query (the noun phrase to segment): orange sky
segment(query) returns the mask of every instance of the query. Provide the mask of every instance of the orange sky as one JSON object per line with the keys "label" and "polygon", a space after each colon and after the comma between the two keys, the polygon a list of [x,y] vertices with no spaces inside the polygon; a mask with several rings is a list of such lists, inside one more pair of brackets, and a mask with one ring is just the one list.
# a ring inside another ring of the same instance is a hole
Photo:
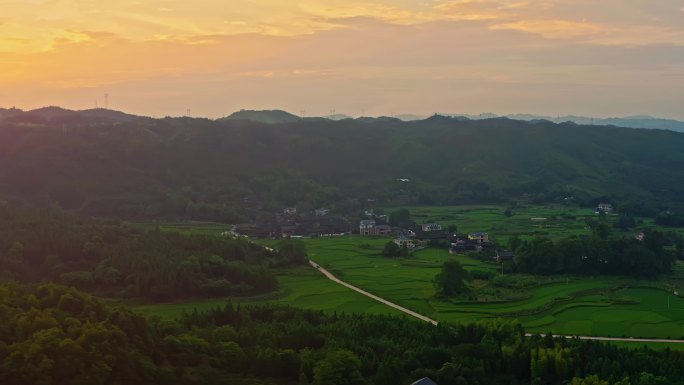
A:
{"label": "orange sky", "polygon": [[326,115],[331,109],[354,116],[359,114],[521,112],[554,115],[577,114],[599,116],[646,114],[684,119],[684,0],[555,0],[543,1],[447,0],[310,1],[282,0],[109,0],[2,0],[0,15],[0,106],[30,108],[53,104],[80,110],[103,105],[103,94],[109,93],[110,108],[154,116],[185,114],[188,108],[194,116],[219,117],[241,108],[280,108],[308,115]]}

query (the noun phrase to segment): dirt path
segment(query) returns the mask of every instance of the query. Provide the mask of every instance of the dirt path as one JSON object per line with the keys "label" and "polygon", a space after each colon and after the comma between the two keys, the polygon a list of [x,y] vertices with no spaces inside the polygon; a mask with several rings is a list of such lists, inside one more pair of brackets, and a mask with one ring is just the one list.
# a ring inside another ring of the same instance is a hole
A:
{"label": "dirt path", "polygon": [[357,287],[343,281],[339,279],[322,267],[313,261],[310,260],[309,263],[315,268],[325,275],[329,279],[337,283],[375,300],[393,308],[394,308],[423,321],[428,322],[434,325],[438,325],[437,321],[417,313],[394,303],[377,296]]}
{"label": "dirt path", "polygon": [[[309,263],[323,274],[329,279],[334,282],[344,286],[381,303],[396,309],[421,320],[437,326],[437,321],[408,309],[370,293],[362,289],[341,280],[315,262],[310,260]],[[561,336],[566,338],[578,338],[582,340],[612,341],[627,342],[661,343],[684,343],[684,340],[657,339],[637,338],[596,337],[589,336]],[[527,333],[526,336],[530,337],[535,334]],[[562,337],[559,335],[554,335],[554,337]]]}

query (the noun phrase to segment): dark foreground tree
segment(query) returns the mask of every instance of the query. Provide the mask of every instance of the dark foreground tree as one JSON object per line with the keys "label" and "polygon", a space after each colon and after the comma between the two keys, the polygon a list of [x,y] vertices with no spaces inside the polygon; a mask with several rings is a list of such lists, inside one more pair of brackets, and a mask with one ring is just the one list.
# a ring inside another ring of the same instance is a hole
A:
{"label": "dark foreground tree", "polygon": [[468,291],[468,288],[465,281],[470,279],[469,273],[464,269],[458,261],[454,260],[448,260],[443,265],[440,273],[435,278],[435,286],[439,295],[449,297],[464,293]]}
{"label": "dark foreground tree", "polygon": [[386,243],[381,254],[385,257],[390,258],[395,258],[404,257],[408,256],[409,252],[408,248],[405,246],[398,246],[395,242],[391,241]]}
{"label": "dark foreground tree", "polygon": [[362,375],[360,371],[361,367],[361,362],[355,354],[346,350],[329,352],[324,359],[320,361],[314,369],[314,376],[313,385],[366,385],[367,383]]}

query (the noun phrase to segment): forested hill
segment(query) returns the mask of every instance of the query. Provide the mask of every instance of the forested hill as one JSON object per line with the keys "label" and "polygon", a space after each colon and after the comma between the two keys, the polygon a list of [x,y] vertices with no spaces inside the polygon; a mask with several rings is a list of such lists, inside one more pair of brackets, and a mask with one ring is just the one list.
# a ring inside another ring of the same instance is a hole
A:
{"label": "forested hill", "polygon": [[66,208],[96,215],[127,217],[187,217],[237,222],[247,220],[251,213],[245,203],[272,212],[294,204],[301,208],[328,207],[340,210],[358,209],[370,199],[380,204],[453,204],[494,202],[524,197],[543,202],[574,197],[580,203],[590,204],[604,196],[612,196],[621,204],[634,200],[664,208],[676,204],[684,189],[684,135],[675,132],[498,119],[472,121],[435,116],[422,121],[404,122],[390,118],[332,121],[324,119],[304,119],[289,123],[270,124],[240,120],[113,118],[74,116],[48,118],[37,113],[13,114],[6,109],[0,122],[0,195],[28,201],[54,201]]}
{"label": "forested hill", "polygon": [[139,384],[290,385],[300,384],[323,385],[404,385],[427,376],[442,384],[517,384],[636,385],[682,384],[684,377],[684,354],[677,351],[621,348],[599,342],[547,337],[526,338],[520,325],[505,322],[446,324],[435,326],[406,318],[364,315],[325,314],[291,308],[267,306],[235,306],[231,303],[203,312],[191,311],[175,321],[147,320],[123,308],[104,303],[73,289],[47,284],[32,287],[0,283],[0,382],[4,385],[64,384],[79,385]]}

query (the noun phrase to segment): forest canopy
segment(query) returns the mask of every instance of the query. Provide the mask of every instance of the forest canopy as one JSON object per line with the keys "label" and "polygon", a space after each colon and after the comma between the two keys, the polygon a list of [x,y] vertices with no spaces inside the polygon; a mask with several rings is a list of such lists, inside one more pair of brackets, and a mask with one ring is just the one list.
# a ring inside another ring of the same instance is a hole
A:
{"label": "forest canopy", "polygon": [[218,297],[262,294],[276,290],[278,285],[272,268],[297,266],[307,263],[306,249],[300,241],[285,239],[277,250],[270,250],[246,240],[222,235],[184,234],[133,226],[117,220],[84,219],[54,208],[36,208],[2,205],[0,209],[0,279],[27,282],[52,281],[103,295],[128,298],[144,298],[158,301],[191,297]]}
{"label": "forest canopy", "polygon": [[[77,115],[18,114],[0,121],[0,195],[33,203],[54,201],[64,208],[97,216],[131,218],[188,218],[240,223],[254,217],[256,211],[275,212],[294,205],[306,210],[325,206],[342,213],[361,208],[370,200],[386,207],[407,204],[442,205],[502,202],[522,197],[535,202],[573,202],[590,207],[606,197],[633,211],[634,216],[681,209],[680,197],[684,192],[684,134],[667,131],[552,123],[547,121],[525,122],[506,119],[467,120],[436,116],[422,121],[405,122],[395,119],[365,119],[334,121],[313,118],[270,124],[241,120],[217,120],[178,118],[152,119],[127,116],[108,119]],[[661,220],[673,222],[666,214]]]}
{"label": "forest canopy", "polygon": [[274,306],[236,306],[230,302],[209,311],[185,313],[177,321],[146,320],[127,309],[106,304],[74,289],[48,284],[36,286],[0,284],[0,383],[8,385],[49,384],[94,385],[103,384],[293,384],[328,385],[346,383],[364,385],[402,385],[427,376],[442,384],[558,384],[562,383],[587,384],[603,383],[625,385],[681,384],[684,380],[684,353],[669,350],[627,349],[592,341],[546,337],[526,337],[520,325],[508,322],[441,324],[437,326],[404,317],[332,314]]}

